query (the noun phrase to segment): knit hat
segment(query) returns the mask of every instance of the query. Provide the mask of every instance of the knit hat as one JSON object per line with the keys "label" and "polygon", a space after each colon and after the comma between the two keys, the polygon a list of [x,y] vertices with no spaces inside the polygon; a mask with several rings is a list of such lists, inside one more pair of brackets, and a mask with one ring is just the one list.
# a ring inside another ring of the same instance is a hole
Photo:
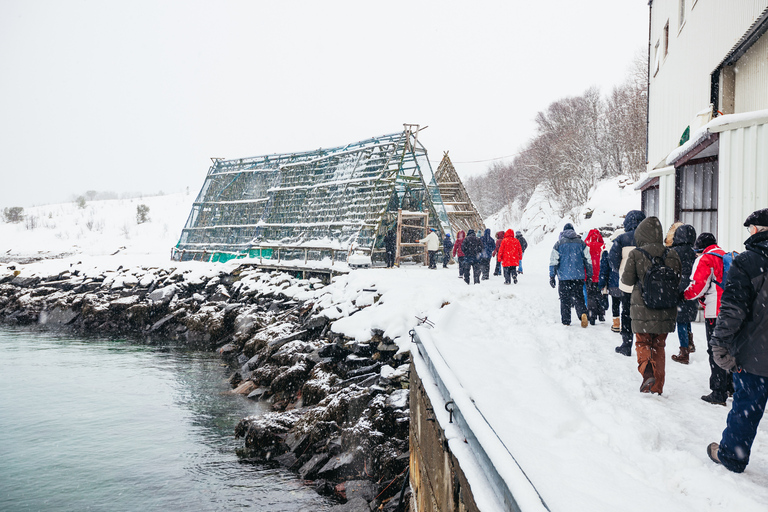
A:
{"label": "knit hat", "polygon": [[574,226],[570,223],[566,223],[563,229],[563,230],[567,230],[569,229],[573,230],[574,228]]}
{"label": "knit hat", "polygon": [[700,234],[696,239],[693,246],[694,251],[701,252],[712,245],[716,245],[717,241],[714,235],[710,233],[705,232]]}
{"label": "knit hat", "polygon": [[768,226],[768,208],[763,208],[765,209],[758,210],[750,214],[744,222],[744,226],[747,227],[751,225],[760,226]]}

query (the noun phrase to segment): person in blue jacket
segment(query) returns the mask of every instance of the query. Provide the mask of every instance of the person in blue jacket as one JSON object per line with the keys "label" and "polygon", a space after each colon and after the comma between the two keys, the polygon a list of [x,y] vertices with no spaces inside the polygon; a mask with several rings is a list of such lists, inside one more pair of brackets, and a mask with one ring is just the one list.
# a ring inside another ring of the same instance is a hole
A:
{"label": "person in blue jacket", "polygon": [[[609,253],[609,263],[612,270],[621,276],[629,254],[635,247],[635,229],[645,218],[645,214],[639,210],[631,210],[626,215],[623,224],[624,232],[615,239]],[[621,300],[621,328],[622,344],[615,348],[616,352],[626,356],[631,356],[631,350],[633,342],[633,337],[630,314],[630,304],[632,288],[619,281],[619,288],[622,293]]]}
{"label": "person in blue jacket", "polygon": [[482,280],[488,280],[490,273],[490,261],[496,248],[496,244],[495,240],[491,235],[491,229],[486,228],[482,237],[482,252],[480,260],[481,264]]}
{"label": "person in blue jacket", "polygon": [[451,252],[453,248],[454,244],[451,238],[450,233],[446,233],[443,242],[443,268],[447,268],[449,262],[451,258]]}
{"label": "person in blue jacket", "polygon": [[572,224],[567,222],[552,250],[550,260],[550,285],[555,288],[555,275],[559,280],[559,293],[562,325],[571,325],[571,308],[574,307],[583,327],[588,326],[587,308],[582,294],[585,278],[591,280],[592,274],[592,267],[589,249],[580,236],[576,233]]}

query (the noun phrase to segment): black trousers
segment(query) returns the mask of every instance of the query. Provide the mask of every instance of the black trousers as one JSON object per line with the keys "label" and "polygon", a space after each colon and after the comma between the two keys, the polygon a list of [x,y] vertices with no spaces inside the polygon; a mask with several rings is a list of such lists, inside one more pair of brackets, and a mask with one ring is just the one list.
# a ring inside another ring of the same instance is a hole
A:
{"label": "black trousers", "polygon": [[437,251],[428,251],[429,264],[429,268],[431,269],[435,269],[436,267],[436,261]]}
{"label": "black trousers", "polygon": [[709,342],[716,325],[716,318],[706,318],[705,323],[707,343],[707,351],[711,372],[709,384],[712,391],[723,401],[727,400],[728,390],[733,391],[733,385],[732,374],[728,371],[722,369],[714,362],[712,348]]}
{"label": "black trousers", "polygon": [[587,310],[583,294],[583,290],[584,280],[559,280],[559,292],[561,315],[561,320],[563,324],[569,325],[571,322],[571,307],[575,308],[578,317],[581,318],[582,314],[586,314]]}
{"label": "black trousers", "polygon": [[591,281],[586,283],[587,293],[587,298],[588,318],[591,324],[594,324],[597,318],[604,316],[604,311],[601,293],[597,283]]}
{"label": "black trousers", "polygon": [[501,275],[501,263],[497,257],[496,262],[494,273],[493,275]]}
{"label": "black trousers", "polygon": [[621,334],[623,343],[632,343],[633,336],[630,313],[631,294],[629,293],[622,292],[621,303]]}
{"label": "black trousers", "polygon": [[510,284],[513,277],[516,282],[517,272],[517,267],[515,266],[511,266],[509,267],[503,267],[505,283]]}
{"label": "black trousers", "polygon": [[464,272],[463,276],[466,283],[469,284],[470,282],[470,270],[472,271],[474,283],[477,284],[480,282],[481,272],[481,264],[480,260],[474,260],[473,262],[469,262],[465,260],[464,265]]}
{"label": "black trousers", "polygon": [[489,279],[490,271],[490,258],[480,258],[479,260],[481,265],[481,269],[482,279],[485,280]]}
{"label": "black trousers", "polygon": [[386,265],[388,268],[394,266],[395,256],[395,252],[386,251],[385,255]]}

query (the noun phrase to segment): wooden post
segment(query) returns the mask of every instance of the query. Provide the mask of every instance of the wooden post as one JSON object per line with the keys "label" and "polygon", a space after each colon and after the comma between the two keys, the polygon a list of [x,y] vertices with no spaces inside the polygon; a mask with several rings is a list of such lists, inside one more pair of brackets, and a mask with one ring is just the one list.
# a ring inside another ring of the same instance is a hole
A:
{"label": "wooden post", "polygon": [[[424,227],[422,240],[423,239],[428,235],[428,227],[429,217],[427,216],[428,217],[424,217]],[[424,245],[424,266],[428,266],[429,263],[428,258],[429,258],[427,245],[425,243]]]}
{"label": "wooden post", "polygon": [[395,265],[399,267],[400,263],[401,247],[400,249],[401,240],[402,218],[402,210],[400,207],[398,210],[397,226],[396,235],[396,246]]}

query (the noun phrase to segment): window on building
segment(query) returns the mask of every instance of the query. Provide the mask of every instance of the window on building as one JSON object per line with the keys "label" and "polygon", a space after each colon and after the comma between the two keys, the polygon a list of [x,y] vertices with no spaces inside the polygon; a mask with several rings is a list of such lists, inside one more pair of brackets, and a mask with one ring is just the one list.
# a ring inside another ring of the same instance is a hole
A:
{"label": "window on building", "polygon": [[669,44],[669,22],[667,19],[667,22],[664,27],[663,34],[663,58],[666,58],[668,54]]}
{"label": "window on building", "polygon": [[654,61],[652,73],[654,77],[658,72],[660,67],[660,61],[661,57],[660,52],[660,42],[658,39],[654,48]]}
{"label": "window on building", "polygon": [[679,167],[676,171],[677,190],[676,211],[675,218],[694,227],[698,233],[707,232],[717,234],[718,211],[718,164],[717,157],[697,160]]}
{"label": "window on building", "polygon": [[660,191],[657,178],[656,185],[644,189],[641,194],[641,209],[646,216],[647,217],[653,216],[658,217],[659,215],[659,195]]}
{"label": "window on building", "polygon": [[686,17],[686,1],[684,0],[679,0],[679,24],[678,28],[681,29],[685,23]]}

